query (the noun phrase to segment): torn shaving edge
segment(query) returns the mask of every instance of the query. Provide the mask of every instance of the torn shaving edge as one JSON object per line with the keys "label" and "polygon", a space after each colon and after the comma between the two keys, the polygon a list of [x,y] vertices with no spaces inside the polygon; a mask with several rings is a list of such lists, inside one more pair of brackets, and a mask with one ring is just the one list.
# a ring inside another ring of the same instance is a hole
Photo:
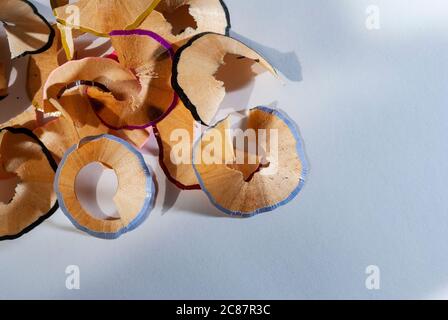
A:
{"label": "torn shaving edge", "polygon": [[[52,157],[50,152],[45,146],[29,129],[23,128],[4,127],[0,129],[0,136],[4,131],[13,134],[21,134],[26,136],[35,142],[41,149],[43,153],[51,168],[55,173],[57,169],[57,165],[55,161]],[[55,200],[54,204],[50,207],[48,211],[44,213],[34,221],[29,224],[19,232],[13,235],[6,235],[0,236],[0,241],[9,240],[13,240],[21,237],[29,232],[39,225],[44,221],[53,215],[59,208],[58,201]],[[0,139],[0,144],[1,146],[2,139]],[[11,201],[15,200],[13,198]]]}

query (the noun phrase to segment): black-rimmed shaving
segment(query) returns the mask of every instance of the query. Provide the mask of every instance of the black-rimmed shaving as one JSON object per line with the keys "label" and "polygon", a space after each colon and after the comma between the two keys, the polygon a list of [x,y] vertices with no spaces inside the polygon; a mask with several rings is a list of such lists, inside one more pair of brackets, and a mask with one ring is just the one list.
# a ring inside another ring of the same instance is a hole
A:
{"label": "black-rimmed shaving", "polygon": [[20,0],[23,2],[27,3],[32,9],[35,15],[37,15],[48,27],[50,31],[49,36],[48,42],[45,45],[38,49],[33,51],[26,51],[13,59],[16,59],[31,54],[38,54],[47,51],[52,45],[56,34],[50,23],[46,20],[44,16],[40,14],[37,8],[30,1],[26,0]]}
{"label": "black-rimmed shaving", "polygon": [[[50,152],[46,147],[33,132],[25,128],[20,128],[7,127],[0,129],[0,133],[5,131],[9,132],[13,134],[21,134],[25,135],[30,138],[38,144],[54,172],[56,172],[58,166],[56,162],[53,158]],[[13,240],[19,238],[32,230],[54,214],[58,210],[59,206],[56,200],[55,203],[52,207],[48,212],[37,219],[36,221],[25,228],[17,234],[13,235],[4,236],[0,237],[0,241]]]}
{"label": "black-rimmed shaving", "polygon": [[[208,34],[217,34],[210,32],[205,32],[192,37],[192,38],[183,46],[177,50],[175,54],[173,59],[172,74],[171,83],[172,87],[175,91],[185,106],[191,113],[196,121],[200,121],[204,125],[209,126],[203,122],[196,109],[196,108],[185,93],[180,85],[178,84],[177,79],[178,75],[177,66],[181,57],[183,52],[189,47],[198,39]],[[225,6],[226,5],[222,2]]]}
{"label": "black-rimmed shaving", "polygon": [[60,99],[66,91],[80,86],[84,86],[95,87],[105,92],[110,93],[111,91],[103,84],[95,81],[83,80],[78,80],[67,84],[59,91],[57,95],[57,99]]}
{"label": "black-rimmed shaving", "polygon": [[227,22],[227,26],[225,31],[225,35],[229,36],[230,35],[231,23],[230,13],[227,6],[224,1],[225,0],[219,0],[222,6],[225,13]]}
{"label": "black-rimmed shaving", "polygon": [[[210,104],[206,104],[202,99],[198,98],[198,93],[202,87],[207,86],[209,83],[199,83],[201,79],[205,79],[204,74],[211,77],[216,77],[211,71],[216,71],[208,66],[213,63],[218,67],[224,63],[218,59],[230,54],[236,55],[240,61],[244,57],[262,65],[267,70],[276,76],[278,75],[275,70],[261,55],[244,43],[229,36],[220,34],[213,32],[204,32],[192,37],[185,45],[178,49],[174,57],[171,82],[172,86],[187,109],[189,109],[195,120],[206,126],[211,126],[212,117],[203,113],[206,108],[218,110],[219,106],[218,99]],[[204,66],[204,70],[196,69],[193,71],[188,65],[185,59],[197,59],[196,63],[208,59],[217,61],[208,61]],[[213,89],[209,98],[213,100],[215,95],[220,95],[223,88],[207,87]],[[206,46],[202,42],[211,41],[211,43],[220,43],[219,45],[209,46],[209,50],[203,50]],[[183,78],[179,76],[179,66],[182,62]],[[189,87],[187,91],[186,79],[191,80],[188,84]],[[217,58],[217,51],[223,51],[218,54],[221,57]],[[230,50],[226,50],[226,46],[227,44]],[[200,44],[195,46],[196,42]]]}

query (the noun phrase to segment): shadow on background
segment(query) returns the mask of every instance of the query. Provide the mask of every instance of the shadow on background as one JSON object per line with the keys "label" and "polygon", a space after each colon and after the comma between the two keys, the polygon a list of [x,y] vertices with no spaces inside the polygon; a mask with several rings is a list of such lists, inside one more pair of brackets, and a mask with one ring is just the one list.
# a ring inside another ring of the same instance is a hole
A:
{"label": "shadow on background", "polygon": [[250,39],[242,35],[231,30],[230,32],[230,36],[244,43],[256,51],[260,54],[265,58],[279,71],[290,81],[299,82],[303,80],[302,73],[302,68],[298,57],[295,52],[282,52],[274,48],[261,44]]}

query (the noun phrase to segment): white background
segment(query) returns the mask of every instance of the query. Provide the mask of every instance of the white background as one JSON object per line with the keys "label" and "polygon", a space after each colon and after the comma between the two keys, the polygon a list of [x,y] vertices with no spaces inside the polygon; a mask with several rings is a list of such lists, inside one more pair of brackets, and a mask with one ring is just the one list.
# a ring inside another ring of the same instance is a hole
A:
{"label": "white background", "polygon": [[[448,170],[448,36],[448,3],[443,0],[376,1],[352,0],[325,1],[321,0],[227,0],[233,27],[232,35],[259,49],[284,75],[284,85],[264,74],[242,92],[229,96],[225,103],[242,108],[261,104],[276,105],[287,112],[300,125],[312,171],[303,192],[292,203],[274,212],[243,220],[224,217],[215,210],[201,191],[179,192],[166,181],[157,164],[153,142],[145,148],[148,161],[157,174],[159,192],[155,209],[141,227],[115,241],[100,240],[78,232],[60,211],[28,235],[14,241],[0,243],[0,298],[121,298],[198,299],[221,298],[249,299],[368,298],[448,298],[448,207],[447,192]],[[12,94],[0,104],[1,121],[29,105],[23,86],[26,58],[15,62],[19,72]],[[65,288],[65,268],[72,264],[80,266],[82,289],[70,291]],[[371,4],[379,6],[381,14],[381,30],[370,31],[365,28],[366,8]],[[365,286],[367,265],[378,265],[381,271],[381,290],[369,291]],[[49,16],[48,1],[36,1],[39,10]]]}

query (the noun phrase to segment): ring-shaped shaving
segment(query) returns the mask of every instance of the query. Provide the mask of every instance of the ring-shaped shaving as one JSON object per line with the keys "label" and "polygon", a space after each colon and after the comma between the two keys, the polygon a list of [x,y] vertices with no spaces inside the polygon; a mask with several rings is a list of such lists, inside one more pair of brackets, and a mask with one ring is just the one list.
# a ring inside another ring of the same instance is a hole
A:
{"label": "ring-shaped shaving", "polygon": [[[294,181],[295,186],[288,191],[290,192],[280,200],[267,205],[264,201],[264,195],[259,192],[246,192],[242,207],[251,206],[246,203],[252,203],[254,199],[262,199],[262,205],[254,206],[250,211],[237,210],[231,207],[235,204],[225,205],[218,200],[218,197],[227,196],[225,177],[221,176],[218,190],[209,190],[210,174],[205,172],[204,167],[199,160],[198,155],[198,151],[200,152],[204,137],[212,130],[224,125],[228,118],[220,121],[215,125],[204,132],[201,138],[195,144],[193,148],[193,166],[201,188],[206,194],[213,205],[227,215],[241,217],[251,217],[263,213],[271,211],[288,203],[298,195],[304,186],[309,169],[308,161],[305,154],[304,145],[297,126],[293,120],[284,112],[261,106],[250,110],[250,114],[261,113],[269,117],[271,116],[279,121],[281,127],[288,130],[286,141],[293,139],[295,143],[294,153],[295,161],[300,163],[300,172],[296,174],[297,180]],[[238,174],[230,173],[229,169],[226,174],[232,174],[230,184],[238,193],[232,201],[241,201],[240,197],[245,187],[250,186],[253,182],[245,182]],[[267,177],[263,180],[260,176],[260,171],[253,175],[258,181],[254,183],[264,183],[266,188],[265,192],[270,192],[275,194],[280,191],[285,191],[285,185],[269,185],[271,178]],[[286,166],[292,164],[280,159],[279,166]],[[238,191],[237,187],[238,183],[244,184],[244,188]],[[291,180],[292,173],[284,175],[288,180]],[[280,145],[285,139],[285,137],[279,137]],[[266,123],[261,122],[260,129],[262,129]],[[219,168],[211,174],[216,175]],[[279,150],[279,152],[285,153],[285,151]],[[278,173],[273,176],[280,176]],[[279,168],[280,172],[284,168]],[[277,191],[273,188],[276,187]]]}
{"label": "ring-shaped shaving", "polygon": [[[68,218],[78,229],[98,238],[109,239],[115,239],[139,226],[148,216],[153,205],[156,189],[152,174],[145,162],[143,156],[132,146],[128,142],[111,135],[101,135],[82,139],[79,144],[73,146],[67,151],[62,160],[57,171],[54,186],[61,209]],[[109,168],[113,169],[118,178],[118,189],[114,199],[120,219],[106,220],[95,218],[81,206],[76,195],[75,185],[76,177],[83,168],[92,162],[98,162]]]}

